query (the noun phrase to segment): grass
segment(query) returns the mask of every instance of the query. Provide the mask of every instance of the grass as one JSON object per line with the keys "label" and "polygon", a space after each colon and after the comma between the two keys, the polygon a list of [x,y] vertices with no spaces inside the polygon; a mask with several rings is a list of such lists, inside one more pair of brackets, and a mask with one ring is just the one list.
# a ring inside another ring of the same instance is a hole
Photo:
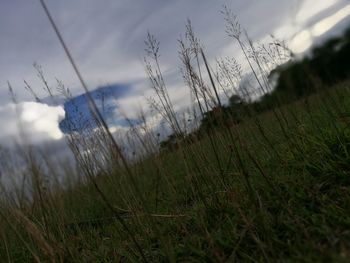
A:
{"label": "grass", "polygon": [[[66,184],[48,182],[47,176],[55,173],[56,168],[46,163],[45,170],[31,148],[21,150],[26,166],[23,176],[29,178],[31,193],[27,195],[20,187],[14,199],[12,191],[1,201],[0,218],[0,258],[10,262],[350,262],[350,85],[349,81],[325,87],[297,100],[292,93],[273,96],[259,102],[253,102],[246,87],[237,87],[242,74],[240,67],[231,60],[233,67],[220,60],[221,74],[214,74],[205,56],[204,50],[189,21],[184,39],[179,41],[183,75],[193,98],[193,115],[207,117],[206,127],[197,123],[197,129],[190,134],[183,131],[170,97],[162,74],[159,58],[159,42],[148,33],[148,56],[145,61],[147,73],[156,96],[150,101],[151,107],[163,117],[173,132],[174,145],[158,149],[157,136],[147,125],[145,116],[142,136],[138,127],[131,127],[132,138],[141,142],[134,150],[135,158],[128,161],[119,144],[106,129],[104,120],[99,120],[98,108],[92,106],[99,130],[67,135],[67,141],[76,159],[77,169],[61,167],[66,173]],[[228,35],[237,41],[259,83],[260,94],[270,90],[266,68],[252,41],[242,37],[242,30],[229,9],[225,8]],[[242,115],[238,122],[232,112],[224,110],[220,96],[223,83],[229,83],[235,94],[243,98]],[[50,87],[40,69],[40,77],[51,95]],[[213,114],[206,114],[207,110],[212,110]],[[281,44],[274,42],[277,49]],[[317,78],[314,82],[317,89]]]}
{"label": "grass", "polygon": [[[349,121],[346,114],[350,113],[348,93],[350,86],[346,83],[333,88],[330,92],[337,102],[336,109],[324,98],[330,94],[318,94],[282,107],[288,122],[288,141],[270,111],[258,116],[269,140],[275,145],[276,153],[271,150],[259,133],[253,120],[249,119],[231,128],[239,133],[241,142],[235,152],[228,130],[215,131],[215,143],[221,163],[225,168],[221,176],[208,137],[189,145],[183,145],[177,150],[151,155],[131,167],[135,178],[135,185],[131,184],[125,171],[118,170],[97,177],[96,182],[110,203],[118,209],[149,262],[175,261],[180,262],[232,262],[236,261],[259,262],[348,262],[350,255],[350,181],[349,176],[350,140]],[[30,262],[35,254],[41,261],[105,262],[142,261],[131,237],[102,199],[92,183],[80,182],[68,189],[53,193],[45,192],[44,208],[28,202],[23,208],[3,207],[1,229],[3,244],[0,251],[2,257],[12,262]],[[287,115],[292,108],[294,117]],[[33,251],[32,256],[25,244]],[[338,98],[336,90],[343,95]],[[135,189],[142,190],[137,195]]]}

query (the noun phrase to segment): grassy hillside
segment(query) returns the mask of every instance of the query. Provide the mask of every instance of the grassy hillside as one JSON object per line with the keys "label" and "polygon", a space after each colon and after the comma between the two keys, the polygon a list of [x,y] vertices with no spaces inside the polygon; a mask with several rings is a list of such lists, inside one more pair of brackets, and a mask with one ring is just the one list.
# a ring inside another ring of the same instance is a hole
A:
{"label": "grassy hillside", "polygon": [[42,261],[104,262],[142,261],[140,246],[145,261],[152,262],[176,261],[181,262],[273,261],[294,262],[347,262],[350,257],[350,173],[349,164],[350,136],[349,129],[350,115],[349,82],[338,85],[329,91],[314,95],[277,109],[279,115],[284,115],[282,129],[272,112],[266,112],[237,125],[215,131],[213,147],[208,136],[189,144],[180,144],[177,150],[153,155],[131,166],[132,177],[121,167],[116,167],[107,174],[102,174],[92,181],[82,182],[68,189],[49,192],[42,189],[32,204],[22,199],[19,207],[2,207],[1,230],[2,235],[1,258],[14,262],[32,261],[36,257]]}
{"label": "grassy hillside", "polygon": [[[212,72],[201,46],[188,23],[185,41],[180,42],[180,53],[185,81],[194,96],[193,107],[205,119],[199,129],[190,134],[183,131],[172,105],[160,67],[157,41],[149,33],[146,70],[155,93],[151,106],[161,114],[173,132],[174,146],[157,150],[159,134],[155,133],[145,123],[141,130],[137,127],[131,127],[131,134],[138,142],[133,154],[135,158],[131,161],[124,156],[116,141],[111,139],[102,124],[99,130],[80,134],[73,133],[67,136],[67,141],[76,159],[77,167],[73,168],[46,163],[45,170],[30,149],[21,149],[28,166],[23,173],[30,182],[32,191],[29,196],[20,188],[2,200],[0,212],[0,260],[13,262],[350,262],[350,81],[324,85],[316,79],[313,84],[321,86],[312,93],[283,100],[283,96],[274,96],[253,102],[244,88],[234,86],[231,77],[240,78],[239,68],[234,67],[220,75]],[[266,68],[252,43],[243,39],[229,11],[225,9],[229,34],[241,47],[243,52],[251,52],[247,58],[258,81],[261,94],[271,91]],[[232,107],[227,110],[221,101],[220,90],[227,81],[243,101],[231,99]],[[48,182],[48,175],[54,176],[58,170],[66,170],[67,183]],[[274,42],[276,50],[282,46]],[[293,93],[284,93],[286,98]]]}

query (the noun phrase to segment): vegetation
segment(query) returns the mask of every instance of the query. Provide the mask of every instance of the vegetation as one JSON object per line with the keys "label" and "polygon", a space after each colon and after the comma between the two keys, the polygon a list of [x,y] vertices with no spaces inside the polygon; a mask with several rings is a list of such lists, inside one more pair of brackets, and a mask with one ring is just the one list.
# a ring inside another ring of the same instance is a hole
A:
{"label": "vegetation", "polygon": [[[174,108],[161,71],[158,41],[149,33],[147,40],[146,70],[156,95],[150,102],[151,107],[162,116],[165,122],[172,130],[171,140],[164,142],[162,149],[158,150],[159,134],[148,125],[146,118],[140,118],[141,124],[130,123],[129,146],[133,151],[133,159],[128,159],[116,140],[109,135],[102,122],[98,130],[67,134],[67,141],[76,159],[77,169],[65,167],[64,163],[58,167],[44,156],[38,157],[31,148],[22,148],[21,153],[26,164],[23,174],[30,182],[31,192],[23,188],[4,193],[0,211],[0,257],[7,262],[320,262],[348,262],[350,257],[350,85],[348,73],[333,74],[334,82],[325,81],[323,72],[313,67],[314,61],[321,59],[322,55],[293,64],[280,72],[280,80],[274,90],[269,79],[271,67],[291,58],[289,50],[280,42],[273,40],[268,49],[254,44],[242,32],[241,27],[229,9],[225,8],[223,12],[227,25],[227,32],[245,56],[258,87],[253,91],[242,84],[242,70],[236,61],[230,58],[218,61],[218,72],[213,72],[206,58],[203,46],[195,35],[190,21],[186,27],[185,39],[179,40],[183,77],[193,97],[192,117],[183,121],[193,123],[192,128],[186,130]],[[314,92],[305,92],[306,86],[293,75],[308,63],[313,71],[303,71],[303,80],[312,80]],[[66,171],[66,183],[56,181],[57,170]]]}

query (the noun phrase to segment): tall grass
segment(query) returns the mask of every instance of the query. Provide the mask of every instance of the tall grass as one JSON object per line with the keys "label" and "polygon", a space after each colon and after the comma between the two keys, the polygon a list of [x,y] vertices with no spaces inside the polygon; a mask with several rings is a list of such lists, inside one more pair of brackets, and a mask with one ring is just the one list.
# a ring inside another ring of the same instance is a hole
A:
{"label": "tall grass", "polygon": [[[47,156],[38,155],[32,147],[19,149],[24,169],[20,170],[23,180],[29,180],[29,188],[23,184],[7,193],[4,185],[0,212],[1,258],[9,262],[272,262],[345,262],[349,260],[350,193],[349,144],[349,82],[318,90],[309,96],[285,102],[279,95],[272,100],[257,100],[257,96],[267,96],[274,92],[268,76],[272,67],[292,58],[289,49],[275,39],[268,45],[258,46],[251,41],[229,9],[225,6],[223,12],[227,27],[228,36],[237,42],[258,86],[256,91],[242,85],[242,68],[233,58],[217,59],[217,71],[213,70],[205,50],[190,21],[186,25],[184,38],[179,40],[179,54],[184,82],[192,97],[191,118],[182,120],[175,110],[161,67],[159,42],[149,32],[146,42],[145,68],[155,95],[150,101],[150,105],[164,120],[173,135],[160,147],[160,130],[153,130],[144,112],[140,112],[140,123],[136,124],[125,116],[131,127],[123,143],[129,142],[128,151],[132,153],[129,159],[119,140],[113,136],[94,101],[89,97],[91,108],[97,128],[68,134],[66,139],[75,159],[76,168],[60,163],[58,168]],[[50,96],[54,97],[55,91],[71,98],[69,90],[59,80],[57,90],[53,89],[45,78],[41,66],[36,66],[38,74]],[[68,182],[63,185],[56,170],[64,171]],[[17,165],[8,160],[6,165],[8,172],[16,171]],[[26,89],[39,101],[33,89],[26,82]],[[184,128],[188,122],[195,122],[190,130]],[[224,105],[229,98],[232,107]],[[81,75],[75,66],[78,76],[84,83]],[[70,59],[74,62],[63,42]]]}

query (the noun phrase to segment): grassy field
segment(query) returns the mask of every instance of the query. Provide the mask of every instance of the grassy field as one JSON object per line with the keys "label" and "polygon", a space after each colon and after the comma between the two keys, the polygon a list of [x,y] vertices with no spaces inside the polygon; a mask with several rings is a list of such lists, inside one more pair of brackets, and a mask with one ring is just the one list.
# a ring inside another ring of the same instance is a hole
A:
{"label": "grassy field", "polygon": [[[0,256],[3,261],[18,262],[234,262],[349,262],[350,258],[350,98],[350,83],[346,82],[329,89],[248,119],[236,125],[224,125],[190,143],[179,143],[177,150],[166,150],[150,155],[131,165],[128,170],[116,161],[115,166],[95,177],[90,177],[64,189],[57,186],[52,190],[46,189],[41,181],[33,195],[33,202],[19,200],[2,205],[0,227],[1,239]],[[28,170],[35,177],[40,177],[40,171]]]}
{"label": "grassy field", "polygon": [[[223,12],[226,23],[226,31],[242,54],[259,88],[254,95],[243,84],[243,68],[233,59],[218,61],[218,72],[213,71],[207,60],[203,46],[195,35],[189,20],[186,28],[185,38],[179,40],[179,53],[184,81],[192,96],[193,118],[180,120],[170,98],[160,65],[159,43],[153,35],[147,35],[145,67],[154,95],[149,101],[152,111],[160,115],[173,134],[159,148],[160,134],[147,125],[146,117],[141,115],[141,124],[136,127],[131,123],[129,137],[121,139],[130,142],[131,156],[125,152],[108,128],[93,100],[86,94],[98,128],[66,135],[67,142],[75,158],[76,167],[52,163],[45,154],[37,155],[31,147],[20,147],[19,152],[26,167],[20,172],[30,187],[26,189],[22,185],[9,192],[3,185],[0,206],[0,262],[350,262],[350,81],[345,79],[347,67],[342,54],[341,78],[331,76],[332,81],[345,80],[336,85],[328,85],[318,73],[307,69],[314,63],[324,70],[323,64],[304,60],[289,71],[281,71],[284,82],[274,90],[270,81],[271,70],[293,59],[293,55],[283,43],[274,39],[267,45],[256,45],[247,36],[230,10],[225,6]],[[185,132],[181,123],[194,122],[197,129]],[[39,75],[50,95],[54,93],[48,85],[40,68]],[[58,181],[58,174],[63,172],[66,182]],[[231,104],[227,106],[222,102],[223,93]],[[83,87],[87,90],[79,71],[75,68]],[[72,94],[61,87],[61,95]],[[14,162],[13,170],[19,169]],[[26,87],[36,96],[31,87]],[[68,56],[74,66],[72,57]]]}

